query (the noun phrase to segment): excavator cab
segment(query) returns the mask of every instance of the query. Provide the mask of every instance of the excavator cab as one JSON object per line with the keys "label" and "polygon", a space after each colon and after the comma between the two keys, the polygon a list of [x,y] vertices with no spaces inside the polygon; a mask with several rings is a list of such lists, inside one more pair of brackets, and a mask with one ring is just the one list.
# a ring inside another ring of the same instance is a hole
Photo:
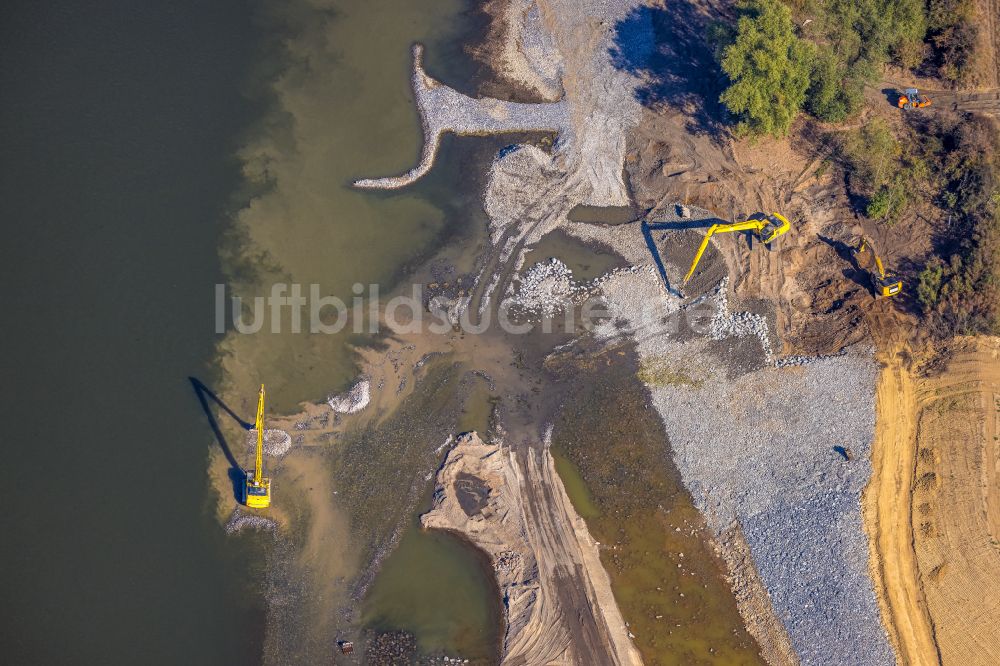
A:
{"label": "excavator cab", "polygon": [[909,110],[923,108],[931,105],[931,99],[925,96],[922,98],[917,88],[908,88],[899,97],[897,104],[900,109]]}
{"label": "excavator cab", "polygon": [[259,396],[255,427],[256,431],[256,455],[254,474],[246,473],[243,497],[244,503],[248,508],[268,508],[271,502],[271,479],[263,476],[264,403],[265,395],[264,385],[261,385]]}
{"label": "excavator cab", "polygon": [[247,479],[245,495],[245,503],[248,508],[265,508],[269,507],[271,498],[270,489],[270,479],[264,477],[259,484],[248,477]]}
{"label": "excavator cab", "polygon": [[872,274],[873,287],[877,295],[883,297],[890,297],[896,295],[902,291],[902,282],[900,278],[891,272],[887,272],[885,276],[879,276]]}
{"label": "excavator cab", "polygon": [[790,227],[790,223],[785,217],[778,213],[773,213],[756,219],[763,223],[761,227],[756,232],[758,239],[765,244],[769,244],[779,236],[788,231]]}

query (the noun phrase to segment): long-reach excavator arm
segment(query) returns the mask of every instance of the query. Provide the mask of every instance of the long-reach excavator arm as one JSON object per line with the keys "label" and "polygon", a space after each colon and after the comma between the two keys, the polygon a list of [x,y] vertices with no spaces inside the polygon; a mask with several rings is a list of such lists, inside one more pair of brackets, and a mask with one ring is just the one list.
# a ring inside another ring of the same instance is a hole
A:
{"label": "long-reach excavator arm", "polygon": [[257,437],[254,482],[259,483],[263,478],[263,449],[264,425],[263,421],[264,411],[265,390],[264,385],[261,385],[256,416],[255,426]]}
{"label": "long-reach excavator arm", "polygon": [[706,233],[696,253],[690,268],[683,281],[686,285],[692,276],[713,235],[717,233],[724,233],[746,231],[753,231],[755,236],[764,243],[768,244],[776,238],[789,230],[790,224],[786,218],[777,212],[761,218],[750,219],[743,222],[724,224],[713,224]]}
{"label": "long-reach excavator arm", "polygon": [[266,508],[270,505],[271,497],[271,480],[263,476],[264,412],[265,391],[263,383],[260,389],[255,423],[256,435],[256,454],[254,471],[252,476],[246,475],[244,498],[245,504],[252,508]]}

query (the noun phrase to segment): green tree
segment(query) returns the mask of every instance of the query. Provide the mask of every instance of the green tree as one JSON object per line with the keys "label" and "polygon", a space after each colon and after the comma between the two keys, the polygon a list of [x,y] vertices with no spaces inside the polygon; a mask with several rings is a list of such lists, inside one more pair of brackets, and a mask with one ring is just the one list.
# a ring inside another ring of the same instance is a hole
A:
{"label": "green tree", "polygon": [[806,108],[809,113],[826,122],[839,122],[852,115],[861,107],[863,87],[859,80],[851,76],[846,63],[830,47],[823,47],[818,50],[814,63],[811,76],[811,84],[808,90]]}
{"label": "green tree", "polygon": [[720,64],[732,83],[719,98],[738,119],[737,134],[784,136],[804,103],[810,82],[814,50],[812,45],[798,39],[794,33],[790,9],[779,0],[746,0],[739,5],[740,14],[734,41],[723,50]]}

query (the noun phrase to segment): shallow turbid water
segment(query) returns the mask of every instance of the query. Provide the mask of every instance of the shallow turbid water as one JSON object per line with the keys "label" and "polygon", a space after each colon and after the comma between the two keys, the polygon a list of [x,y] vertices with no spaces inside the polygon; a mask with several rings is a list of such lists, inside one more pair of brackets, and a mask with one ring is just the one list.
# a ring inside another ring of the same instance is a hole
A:
{"label": "shallow turbid water", "polygon": [[396,550],[386,561],[367,599],[364,614],[365,624],[376,631],[400,629],[413,633],[417,638],[419,651],[426,655],[442,654],[474,660],[478,663],[492,663],[498,653],[499,631],[502,623],[498,596],[489,561],[484,554],[450,534],[423,530],[415,520],[404,534]]}
{"label": "shallow turbid water", "polygon": [[525,256],[525,266],[529,267],[535,263],[553,257],[565,263],[569,269],[573,271],[573,279],[580,282],[596,278],[616,268],[624,267],[629,264],[608,248],[603,248],[595,244],[582,241],[562,230],[558,229],[543,237],[539,242],[532,246]]}
{"label": "shallow turbid water", "polygon": [[[362,3],[346,0],[332,3],[330,12],[306,9],[295,3],[280,13],[287,27],[287,50],[277,50],[275,73],[268,88],[272,111],[248,136],[243,151],[247,173],[260,179],[251,185],[252,196],[238,216],[233,239],[225,248],[227,271],[235,291],[246,297],[268,295],[274,282],[300,283],[305,294],[316,283],[324,296],[334,295],[350,305],[355,284],[363,285],[366,298],[375,282],[384,292],[442,243],[467,230],[481,204],[466,191],[443,191],[426,182],[397,192],[371,192],[351,187],[357,177],[401,174],[418,162],[422,137],[411,88],[413,42],[426,44],[426,71],[460,89],[470,90],[476,68],[462,51],[464,39],[482,34],[485,19],[468,0],[438,0],[416,3],[399,0],[375,0]],[[319,398],[348,384],[356,371],[347,345],[351,326],[338,334],[293,333],[286,313],[280,332],[271,330],[270,321],[259,334],[235,336],[230,345],[235,354],[224,366],[233,388],[267,381],[274,408],[291,412],[299,401]]]}
{"label": "shallow turbid water", "polygon": [[[268,20],[285,26],[285,41],[276,50],[267,86],[270,113],[247,134],[243,149],[249,194],[222,252],[230,288],[244,296],[267,296],[274,282],[296,283],[351,302],[354,285],[378,284],[384,295],[444,245],[474,246],[486,231],[479,193],[493,141],[447,139],[443,144],[438,165],[424,181],[399,192],[370,192],[350,187],[356,177],[399,174],[417,163],[422,135],[411,91],[411,44],[425,43],[427,72],[459,89],[473,92],[476,67],[463,51],[464,43],[483,34],[485,17],[467,0],[435,0],[421,3],[381,0],[362,3],[345,0],[322,12],[293,3]],[[424,652],[443,650],[468,656],[494,655],[497,618],[487,577],[478,558],[449,535],[413,533],[404,538],[364,604],[364,617],[351,616],[379,630],[410,630]],[[222,360],[227,398],[238,404],[261,382],[267,383],[272,410],[291,414],[300,400],[318,401],[349,383],[357,373],[349,343],[360,339],[346,330],[337,334],[309,334],[306,320],[300,333],[293,332],[286,312],[280,332],[265,330],[255,335],[231,334]],[[412,472],[400,451],[401,431],[415,440],[420,434],[415,418],[358,443],[334,442],[329,453],[333,469],[363,467],[355,473],[335,472],[331,487],[340,494],[329,502],[345,514],[352,533],[323,534],[323,538],[344,543],[362,564],[353,574],[366,576],[369,556],[407,515],[400,515],[405,487],[353,489],[352,482],[366,473],[375,479],[397,473],[409,485]],[[306,569],[296,578],[330,603],[317,603],[309,596],[269,618],[269,632],[303,637],[294,641],[275,640],[265,650],[276,663],[287,650],[299,649],[313,661],[327,661],[334,638],[358,635],[350,620],[339,619],[362,610],[352,583],[331,587]],[[275,464],[275,511],[298,517],[292,533],[310,518],[289,508],[295,503],[289,477]],[[449,590],[462,603],[416,603],[413,596],[434,598],[435,590]],[[427,441],[418,441],[413,448],[424,451]],[[443,441],[444,433],[434,432],[433,442]]]}

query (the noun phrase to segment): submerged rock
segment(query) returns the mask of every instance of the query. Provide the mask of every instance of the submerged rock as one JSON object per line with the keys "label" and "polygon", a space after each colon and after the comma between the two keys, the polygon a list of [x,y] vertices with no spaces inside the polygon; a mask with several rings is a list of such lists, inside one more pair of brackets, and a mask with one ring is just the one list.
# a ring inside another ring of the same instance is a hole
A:
{"label": "submerged rock", "polygon": [[351,414],[358,412],[365,408],[370,403],[370,380],[367,378],[362,378],[354,384],[352,388],[345,393],[329,397],[327,401],[333,411],[338,413]]}
{"label": "submerged rock", "polygon": [[[279,457],[284,455],[290,450],[292,443],[292,439],[289,433],[280,429],[269,429],[264,430],[264,438],[263,449],[265,454],[272,457]],[[249,449],[253,450],[256,446],[257,431],[255,428],[247,431],[247,444]]]}

